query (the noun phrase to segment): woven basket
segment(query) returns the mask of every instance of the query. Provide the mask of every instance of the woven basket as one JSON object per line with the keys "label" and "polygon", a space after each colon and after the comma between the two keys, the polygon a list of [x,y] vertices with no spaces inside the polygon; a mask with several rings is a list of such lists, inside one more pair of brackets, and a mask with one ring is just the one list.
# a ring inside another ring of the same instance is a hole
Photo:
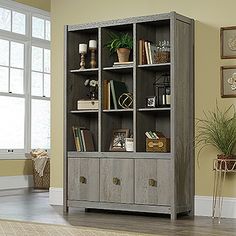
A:
{"label": "woven basket", "polygon": [[44,170],[43,175],[41,178],[35,169],[34,162],[32,159],[33,171],[33,177],[34,185],[34,189],[49,189],[50,185],[50,159],[48,159]]}

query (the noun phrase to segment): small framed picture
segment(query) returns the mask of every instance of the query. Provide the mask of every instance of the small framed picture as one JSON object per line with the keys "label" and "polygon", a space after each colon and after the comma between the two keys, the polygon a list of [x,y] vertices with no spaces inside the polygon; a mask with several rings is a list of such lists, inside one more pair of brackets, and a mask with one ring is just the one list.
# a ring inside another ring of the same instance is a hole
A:
{"label": "small framed picture", "polygon": [[220,32],[221,51],[221,58],[224,59],[231,59],[236,58],[236,26],[231,26],[233,27],[221,27]]}
{"label": "small framed picture", "polygon": [[129,136],[129,129],[114,129],[112,133],[112,137],[111,141],[110,148],[109,150],[112,151],[126,151],[125,144],[126,138],[130,137]]}
{"label": "small framed picture", "polygon": [[157,106],[157,100],[156,96],[149,96],[151,97],[146,97],[146,107],[149,108],[153,108]]}
{"label": "small framed picture", "polygon": [[221,69],[221,97],[224,98],[231,98],[236,97],[236,66],[222,66]]}

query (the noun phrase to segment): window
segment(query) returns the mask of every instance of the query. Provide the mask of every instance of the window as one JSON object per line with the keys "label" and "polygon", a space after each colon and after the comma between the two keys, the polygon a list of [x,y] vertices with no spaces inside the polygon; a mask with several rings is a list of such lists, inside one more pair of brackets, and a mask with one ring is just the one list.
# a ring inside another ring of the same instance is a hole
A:
{"label": "window", "polygon": [[0,108],[1,112],[0,121],[0,153],[24,153],[36,148],[41,148],[50,149],[50,51],[50,21],[49,14],[43,11],[28,7],[18,3],[6,3],[8,1],[0,0],[0,95]]}

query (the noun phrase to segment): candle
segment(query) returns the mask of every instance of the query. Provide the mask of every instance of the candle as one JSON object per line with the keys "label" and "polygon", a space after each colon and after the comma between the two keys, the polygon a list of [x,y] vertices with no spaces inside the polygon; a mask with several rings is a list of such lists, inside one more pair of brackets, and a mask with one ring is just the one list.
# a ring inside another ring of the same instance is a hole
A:
{"label": "candle", "polygon": [[79,44],[79,53],[87,53],[87,44]]}
{"label": "candle", "polygon": [[97,41],[95,40],[89,40],[89,48],[92,49],[96,49],[97,47]]}

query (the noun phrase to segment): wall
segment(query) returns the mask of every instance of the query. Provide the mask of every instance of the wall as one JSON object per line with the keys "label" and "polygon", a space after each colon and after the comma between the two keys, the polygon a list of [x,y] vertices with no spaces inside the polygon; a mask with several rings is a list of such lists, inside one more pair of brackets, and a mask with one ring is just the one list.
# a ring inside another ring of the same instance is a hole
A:
{"label": "wall", "polygon": [[15,1],[26,5],[27,5],[37,8],[42,9],[40,10],[48,11],[49,13],[50,9],[50,0],[17,0]]}
{"label": "wall", "polygon": [[[232,65],[236,63],[236,60],[220,60],[220,52],[219,27],[226,26],[236,25],[235,0],[222,1],[206,0],[193,1],[195,0],[183,0],[175,1],[167,0],[163,1],[157,0],[152,0],[142,1],[132,0],[128,1],[124,0],[117,1],[113,0],[88,1],[74,0],[62,1],[64,0],[51,0],[52,40],[52,158],[51,181],[51,186],[57,188],[62,187],[63,183],[63,139],[62,135],[63,127],[63,77],[64,73],[63,69],[64,31],[63,27],[67,24],[75,24],[137,16],[161,13],[175,11],[179,13],[190,17],[196,19],[195,32],[195,47],[196,51],[195,56],[195,96],[196,102],[195,109],[196,117],[202,117],[204,110],[212,109],[217,99],[220,106],[227,106],[227,104],[235,103],[235,99],[220,99],[220,65]],[[212,165],[212,160],[216,157],[217,151],[210,148],[201,153],[199,158],[200,168],[196,167],[196,195],[203,195],[208,196],[212,195],[213,178]],[[226,181],[224,195],[230,197],[236,197],[236,176],[229,176]]]}
{"label": "wall", "polygon": [[[31,160],[0,160],[0,177],[3,176],[13,176],[28,175],[32,175],[32,165]],[[17,0],[15,1],[26,5],[28,5],[37,8],[42,9],[40,10],[50,11],[50,0]]]}

